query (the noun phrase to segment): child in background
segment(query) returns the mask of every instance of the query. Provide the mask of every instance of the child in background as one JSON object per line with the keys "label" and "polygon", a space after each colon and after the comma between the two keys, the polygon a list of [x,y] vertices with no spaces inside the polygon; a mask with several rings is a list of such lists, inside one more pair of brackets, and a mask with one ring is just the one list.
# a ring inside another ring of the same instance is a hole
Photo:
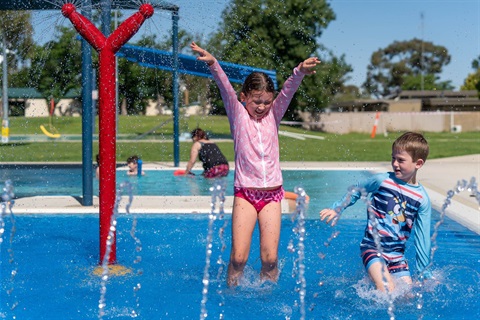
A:
{"label": "child in background", "polygon": [[191,133],[191,137],[194,142],[191,148],[191,156],[186,168],[185,174],[192,174],[191,170],[196,162],[197,156],[203,164],[204,172],[201,174],[206,178],[218,178],[227,176],[229,172],[229,165],[227,160],[218,147],[214,142],[210,141],[205,131],[200,128],[196,128]]}
{"label": "child in background", "polygon": [[99,165],[100,163],[100,158],[99,154],[96,154],[96,161],[97,165],[95,173],[96,178],[99,179],[100,175],[100,169]]}
{"label": "child in background", "polygon": [[[362,182],[356,185],[359,189],[352,193],[349,202],[344,206],[348,194],[340,201],[333,204],[331,208],[320,211],[320,218],[333,225],[345,208],[355,204],[361,196],[362,188],[370,195],[369,217],[364,236],[360,246],[362,260],[369,275],[378,290],[391,292],[396,287],[392,277],[403,279],[408,284],[412,283],[409,267],[404,255],[407,240],[414,228],[414,243],[416,250],[416,269],[429,279],[432,274],[425,269],[430,262],[430,251],[431,205],[430,200],[424,188],[417,180],[417,171],[425,164],[429,151],[429,147],[425,138],[420,134],[408,131],[395,140],[392,146],[392,158],[391,163],[393,172],[376,174]],[[378,235],[381,248],[380,253],[374,240]],[[386,279],[388,289],[383,285]]]}
{"label": "child in background", "polygon": [[[129,169],[127,172],[127,175],[138,175],[138,166],[139,158],[137,155],[133,155],[127,159],[127,165]],[[141,175],[145,175],[145,173],[142,169]]]}
{"label": "child in background", "polygon": [[260,276],[263,280],[278,281],[278,250],[281,222],[281,201],[284,195],[282,175],[279,162],[278,126],[305,74],[315,74],[313,68],[321,62],[315,57],[308,58],[297,66],[290,77],[286,80],[281,91],[276,98],[273,81],[265,73],[255,72],[247,77],[242,88],[239,101],[236,93],[218,62],[211,54],[192,42],[191,49],[199,55],[197,59],[207,64],[220,90],[230,124],[231,133],[234,141],[235,161],[234,198],[232,217],[232,245],[227,275],[227,285],[232,286],[238,285],[249,255],[252,234],[258,220],[260,233],[260,256],[262,264]]}

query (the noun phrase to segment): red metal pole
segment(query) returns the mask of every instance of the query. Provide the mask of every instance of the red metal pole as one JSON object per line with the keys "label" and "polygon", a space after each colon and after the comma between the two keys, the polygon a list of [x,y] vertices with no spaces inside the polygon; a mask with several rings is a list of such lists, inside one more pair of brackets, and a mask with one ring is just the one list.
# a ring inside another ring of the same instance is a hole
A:
{"label": "red metal pole", "polygon": [[[99,153],[100,157],[99,161],[100,171],[99,183],[100,217],[100,262],[102,262],[106,252],[106,245],[115,203],[116,191],[116,110],[115,54],[139,29],[145,20],[151,17],[154,12],[153,6],[149,4],[141,5],[139,11],[126,20],[107,38],[87,19],[76,11],[76,7],[71,2],[62,6],[62,14],[70,20],[78,32],[99,54]],[[116,239],[113,235],[111,250],[108,262],[113,265],[116,261]]]}

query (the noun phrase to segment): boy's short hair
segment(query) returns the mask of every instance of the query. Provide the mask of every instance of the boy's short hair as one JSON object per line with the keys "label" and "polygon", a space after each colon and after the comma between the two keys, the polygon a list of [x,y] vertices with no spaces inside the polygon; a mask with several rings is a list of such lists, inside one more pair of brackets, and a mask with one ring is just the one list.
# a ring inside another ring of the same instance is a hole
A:
{"label": "boy's short hair", "polygon": [[419,158],[426,162],[429,152],[429,146],[427,141],[422,134],[413,132],[406,132],[399,137],[395,140],[392,146],[392,151],[406,151],[411,156],[413,161],[417,161]]}
{"label": "boy's short hair", "polygon": [[132,163],[136,164],[137,163],[139,158],[138,157],[137,155],[134,155],[130,157],[127,160],[127,165],[128,163]]}

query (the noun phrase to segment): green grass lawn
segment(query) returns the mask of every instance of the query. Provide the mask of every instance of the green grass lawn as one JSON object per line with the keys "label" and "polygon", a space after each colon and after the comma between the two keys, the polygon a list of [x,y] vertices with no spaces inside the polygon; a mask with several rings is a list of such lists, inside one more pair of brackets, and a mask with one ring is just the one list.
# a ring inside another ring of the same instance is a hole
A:
{"label": "green grass lawn", "polygon": [[[324,140],[312,139],[300,140],[280,135],[281,161],[390,161],[391,144],[401,133],[391,133],[387,136],[381,134],[372,139],[369,134],[354,133],[342,135],[309,131],[282,125],[280,130],[322,136]],[[118,122],[117,161],[124,162],[130,155],[137,154],[145,161],[173,162],[173,125],[172,118],[167,116],[148,117],[144,116],[120,116]],[[82,141],[62,141],[52,140],[44,142],[14,142],[0,144],[0,162],[82,162]],[[480,132],[446,133],[433,133],[425,132],[425,136],[430,144],[430,159],[473,154],[480,154]],[[189,132],[198,126],[209,132],[211,140],[230,139],[229,125],[226,116],[193,116],[188,118],[182,118],[179,125],[181,132]],[[12,138],[17,135],[43,135],[39,127],[50,123],[48,118],[35,118],[13,117],[10,120],[10,134]],[[80,117],[59,117],[52,120],[53,126],[63,135],[81,135],[82,126]],[[218,145],[230,161],[234,160],[233,143],[229,141],[219,141]],[[190,152],[191,141],[180,142],[180,161],[188,161]],[[98,142],[96,139],[93,144],[94,156],[98,151]],[[153,129],[157,129],[141,139],[137,138]],[[98,123],[94,126],[98,131]],[[160,124],[165,124],[159,128]]]}

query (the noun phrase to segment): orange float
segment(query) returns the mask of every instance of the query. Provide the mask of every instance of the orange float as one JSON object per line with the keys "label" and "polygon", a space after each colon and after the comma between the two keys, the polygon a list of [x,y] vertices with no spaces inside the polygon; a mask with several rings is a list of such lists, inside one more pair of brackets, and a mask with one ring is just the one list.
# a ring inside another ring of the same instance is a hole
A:
{"label": "orange float", "polygon": [[[297,193],[286,191],[285,192],[284,198],[288,200],[292,200],[296,201],[298,197]],[[308,195],[306,195],[305,198],[305,202],[308,203],[309,203],[309,199],[310,199]]]}
{"label": "orange float", "polygon": [[[182,169],[178,169],[177,171],[176,169],[173,173],[174,176],[181,176],[186,175],[186,170]],[[195,174],[191,172],[189,172],[188,175],[190,176],[194,176]]]}

